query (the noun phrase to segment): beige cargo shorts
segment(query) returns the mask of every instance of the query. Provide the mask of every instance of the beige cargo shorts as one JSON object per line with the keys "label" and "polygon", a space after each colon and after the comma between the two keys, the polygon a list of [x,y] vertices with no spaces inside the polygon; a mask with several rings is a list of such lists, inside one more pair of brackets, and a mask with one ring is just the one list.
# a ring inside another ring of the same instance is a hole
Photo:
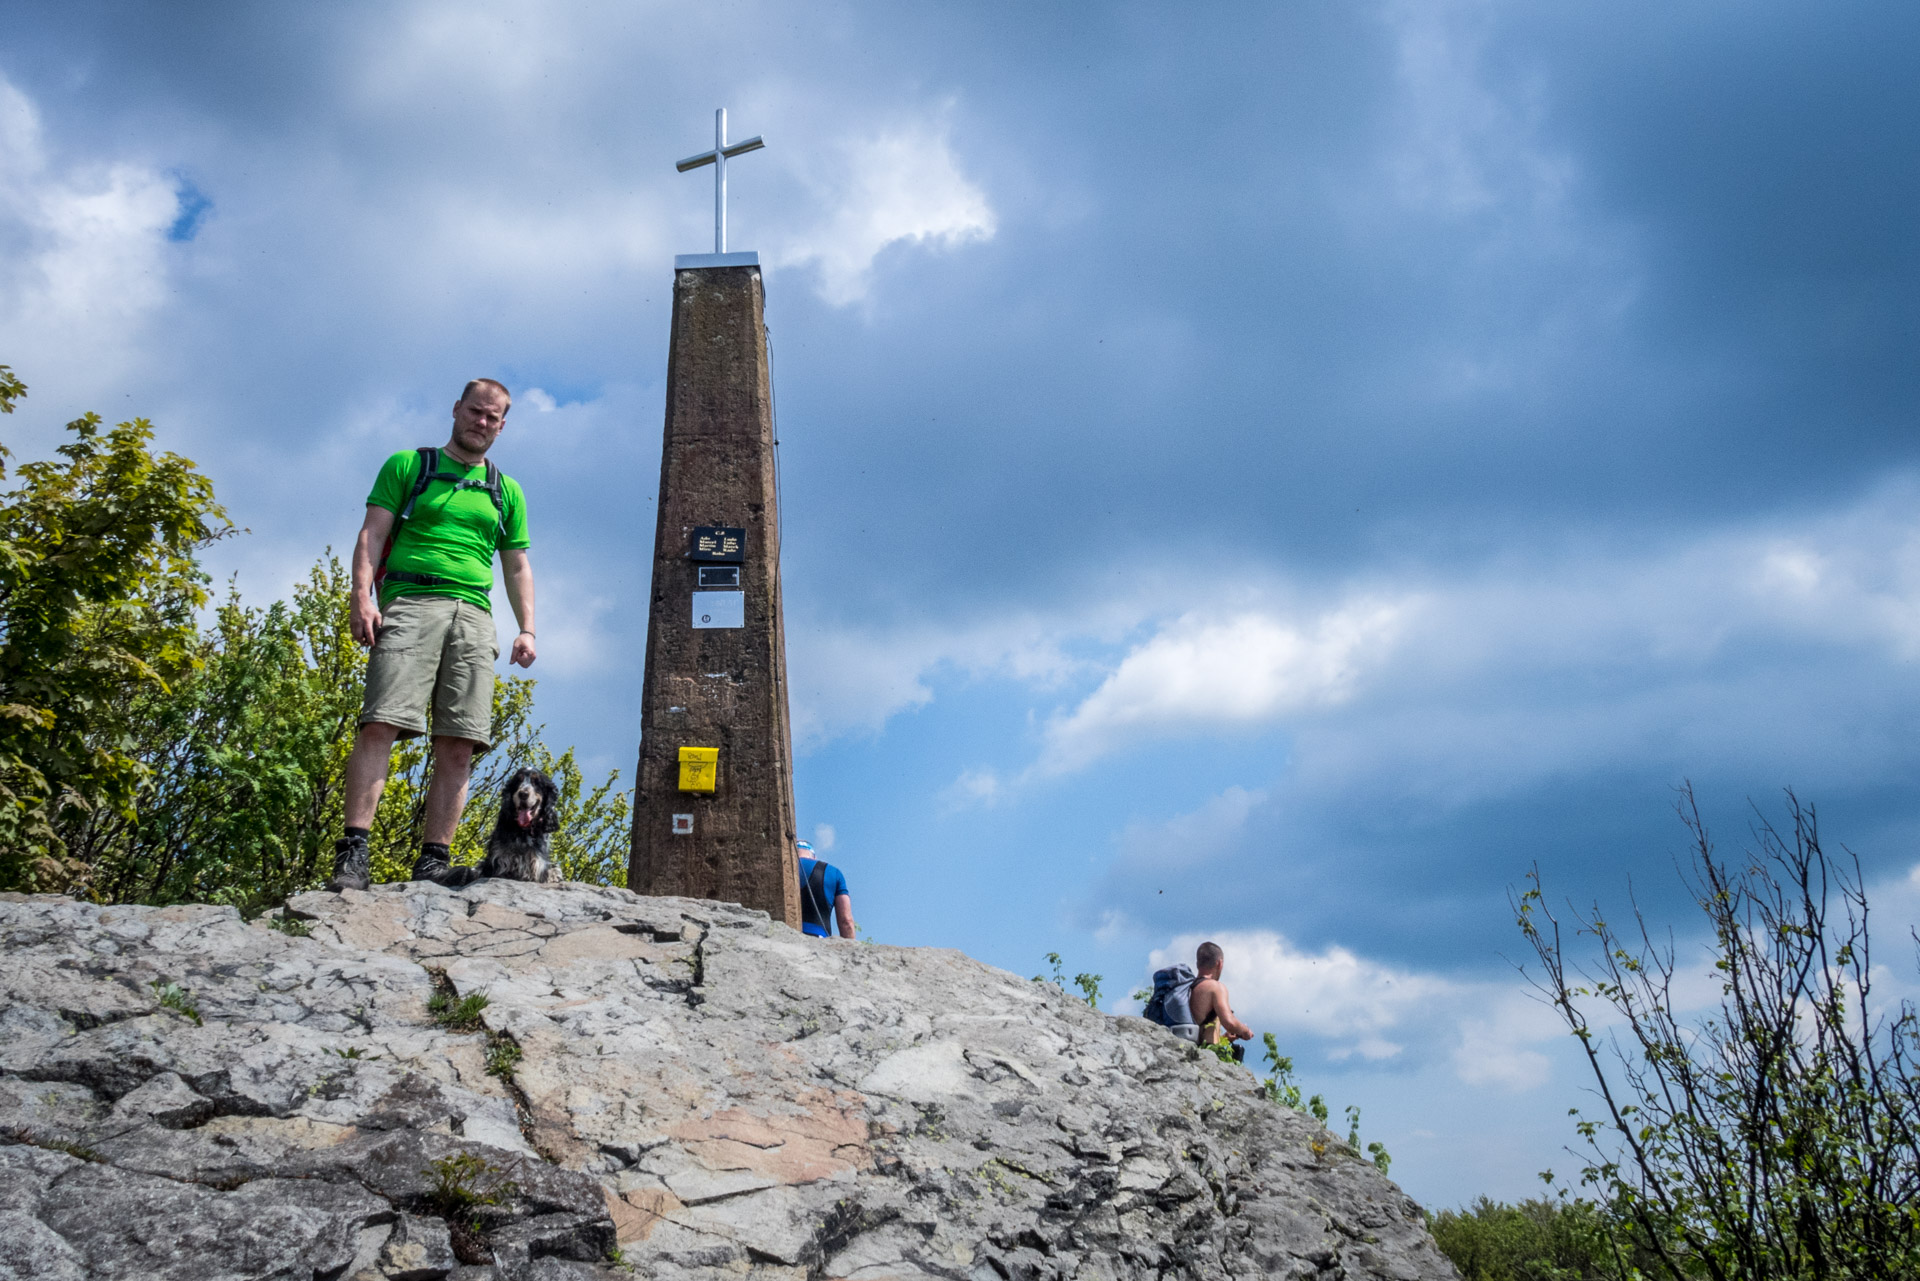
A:
{"label": "beige cargo shorts", "polygon": [[491,745],[491,715],[498,644],[493,618],[487,610],[448,596],[416,595],[397,598],[386,607],[367,668],[361,724],[377,722],[397,727],[404,739],[429,732],[428,711],[430,706],[432,735],[472,740],[483,750]]}

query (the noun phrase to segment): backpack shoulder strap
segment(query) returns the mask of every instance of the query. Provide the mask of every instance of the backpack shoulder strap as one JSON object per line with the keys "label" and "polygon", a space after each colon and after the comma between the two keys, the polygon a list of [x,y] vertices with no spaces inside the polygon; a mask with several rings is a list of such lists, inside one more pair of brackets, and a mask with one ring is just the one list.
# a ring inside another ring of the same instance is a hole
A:
{"label": "backpack shoulder strap", "polygon": [[417,500],[427,487],[437,469],[438,450],[434,447],[425,446],[416,448],[419,468],[408,497],[388,534],[373,576],[373,585],[377,594],[387,574],[386,566],[400,531],[411,515]]}
{"label": "backpack shoulder strap", "polygon": [[824,896],[826,865],[823,860],[815,860],[815,866],[806,881],[808,893],[807,900],[803,904],[803,919],[818,918],[811,921],[824,929],[830,929],[830,919]]}
{"label": "backpack shoulder strap", "polygon": [[496,510],[498,539],[504,540],[507,534],[506,511],[504,492],[504,474],[491,459],[485,459],[485,489]]}
{"label": "backpack shoulder strap", "polygon": [[439,451],[436,447],[425,446],[417,448],[420,466],[409,496],[397,519],[402,522],[410,518],[417,500],[424,492],[438,470],[439,460]]}

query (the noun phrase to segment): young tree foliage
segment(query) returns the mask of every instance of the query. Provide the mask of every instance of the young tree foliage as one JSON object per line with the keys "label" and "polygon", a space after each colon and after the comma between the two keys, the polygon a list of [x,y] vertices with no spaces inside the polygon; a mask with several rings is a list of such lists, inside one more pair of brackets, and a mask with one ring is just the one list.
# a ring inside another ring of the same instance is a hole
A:
{"label": "young tree foliage", "polygon": [[330,868],[331,843],[341,827],[345,760],[359,708],[364,654],[352,641],[346,618],[347,573],[331,555],[316,565],[290,601],[250,609],[232,592],[194,643],[191,664],[170,686],[143,691],[128,708],[120,731],[142,773],[131,810],[81,813],[60,829],[70,854],[89,868],[92,893],[101,900],[158,903],[188,901],[223,902],[249,910],[315,884]]}
{"label": "young tree foliage", "polygon": [[[132,813],[141,766],[124,732],[125,710],[140,696],[165,689],[193,665],[195,611],[206,599],[205,580],[194,558],[200,548],[231,529],[207,479],[187,458],[149,452],[152,426],[141,418],[103,430],[100,417],[90,414],[67,425],[70,439],[57,450],[58,459],[19,466],[16,489],[0,497],[0,886],[41,890],[85,889],[90,868],[68,850],[58,830],[84,816]],[[9,413],[26,389],[9,370],[0,373],[0,407]],[[0,479],[10,453],[0,445]]]}
{"label": "young tree foliage", "polygon": [[[1636,908],[1630,928],[1618,931],[1598,910],[1561,918],[1548,909],[1537,871],[1516,901],[1519,924],[1541,963],[1533,981],[1584,1048],[1601,1105],[1598,1117],[1577,1122],[1590,1156],[1582,1178],[1618,1216],[1647,1273],[1678,1278],[1876,1278],[1920,1275],[1920,1022],[1911,1003],[1879,1000],[1858,859],[1824,851],[1813,809],[1787,794],[1787,830],[1759,819],[1753,848],[1732,861],[1717,854],[1688,789],[1680,810],[1694,840],[1689,888],[1709,927],[1712,1000],[1696,1012],[1685,998],[1696,972],[1671,940],[1659,940]],[[1591,960],[1569,959],[1567,946],[1581,937],[1592,941]]]}
{"label": "young tree foliage", "polygon": [[1534,1198],[1515,1204],[1497,1203],[1484,1196],[1459,1210],[1444,1210],[1427,1218],[1436,1244],[1458,1270],[1462,1281],[1602,1281],[1618,1274],[1612,1244],[1619,1227],[1603,1208],[1589,1201]]}

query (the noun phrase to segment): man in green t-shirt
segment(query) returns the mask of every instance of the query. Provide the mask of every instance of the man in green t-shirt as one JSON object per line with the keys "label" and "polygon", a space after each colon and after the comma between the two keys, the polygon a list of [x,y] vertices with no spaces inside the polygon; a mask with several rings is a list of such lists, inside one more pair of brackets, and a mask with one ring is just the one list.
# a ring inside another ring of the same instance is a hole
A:
{"label": "man in green t-shirt", "polygon": [[493,555],[498,549],[508,599],[520,629],[511,646],[510,662],[529,668],[535,660],[534,588],[525,500],[519,485],[485,461],[511,406],[508,390],[493,379],[469,381],[453,410],[452,437],[438,450],[406,450],[389,457],[376,479],[354,550],[351,625],[356,642],[372,647],[358,735],[347,765],[345,835],[336,845],[331,890],[369,888],[368,835],[387,776],[391,750],[397,739],[428,733],[431,718],[433,769],[427,797],[422,850],[413,877],[458,885],[471,878],[470,868],[449,868],[448,847],[464,807],[473,756],[489,747],[497,637],[490,609]]}

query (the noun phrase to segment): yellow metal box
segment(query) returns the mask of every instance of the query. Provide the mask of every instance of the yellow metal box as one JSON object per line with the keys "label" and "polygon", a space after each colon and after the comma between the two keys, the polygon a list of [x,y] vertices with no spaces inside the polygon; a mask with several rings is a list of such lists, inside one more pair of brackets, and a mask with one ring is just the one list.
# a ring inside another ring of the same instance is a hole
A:
{"label": "yellow metal box", "polygon": [[719,749],[714,747],[695,747],[683,746],[678,749],[679,773],[678,790],[685,792],[710,793],[715,792]]}

